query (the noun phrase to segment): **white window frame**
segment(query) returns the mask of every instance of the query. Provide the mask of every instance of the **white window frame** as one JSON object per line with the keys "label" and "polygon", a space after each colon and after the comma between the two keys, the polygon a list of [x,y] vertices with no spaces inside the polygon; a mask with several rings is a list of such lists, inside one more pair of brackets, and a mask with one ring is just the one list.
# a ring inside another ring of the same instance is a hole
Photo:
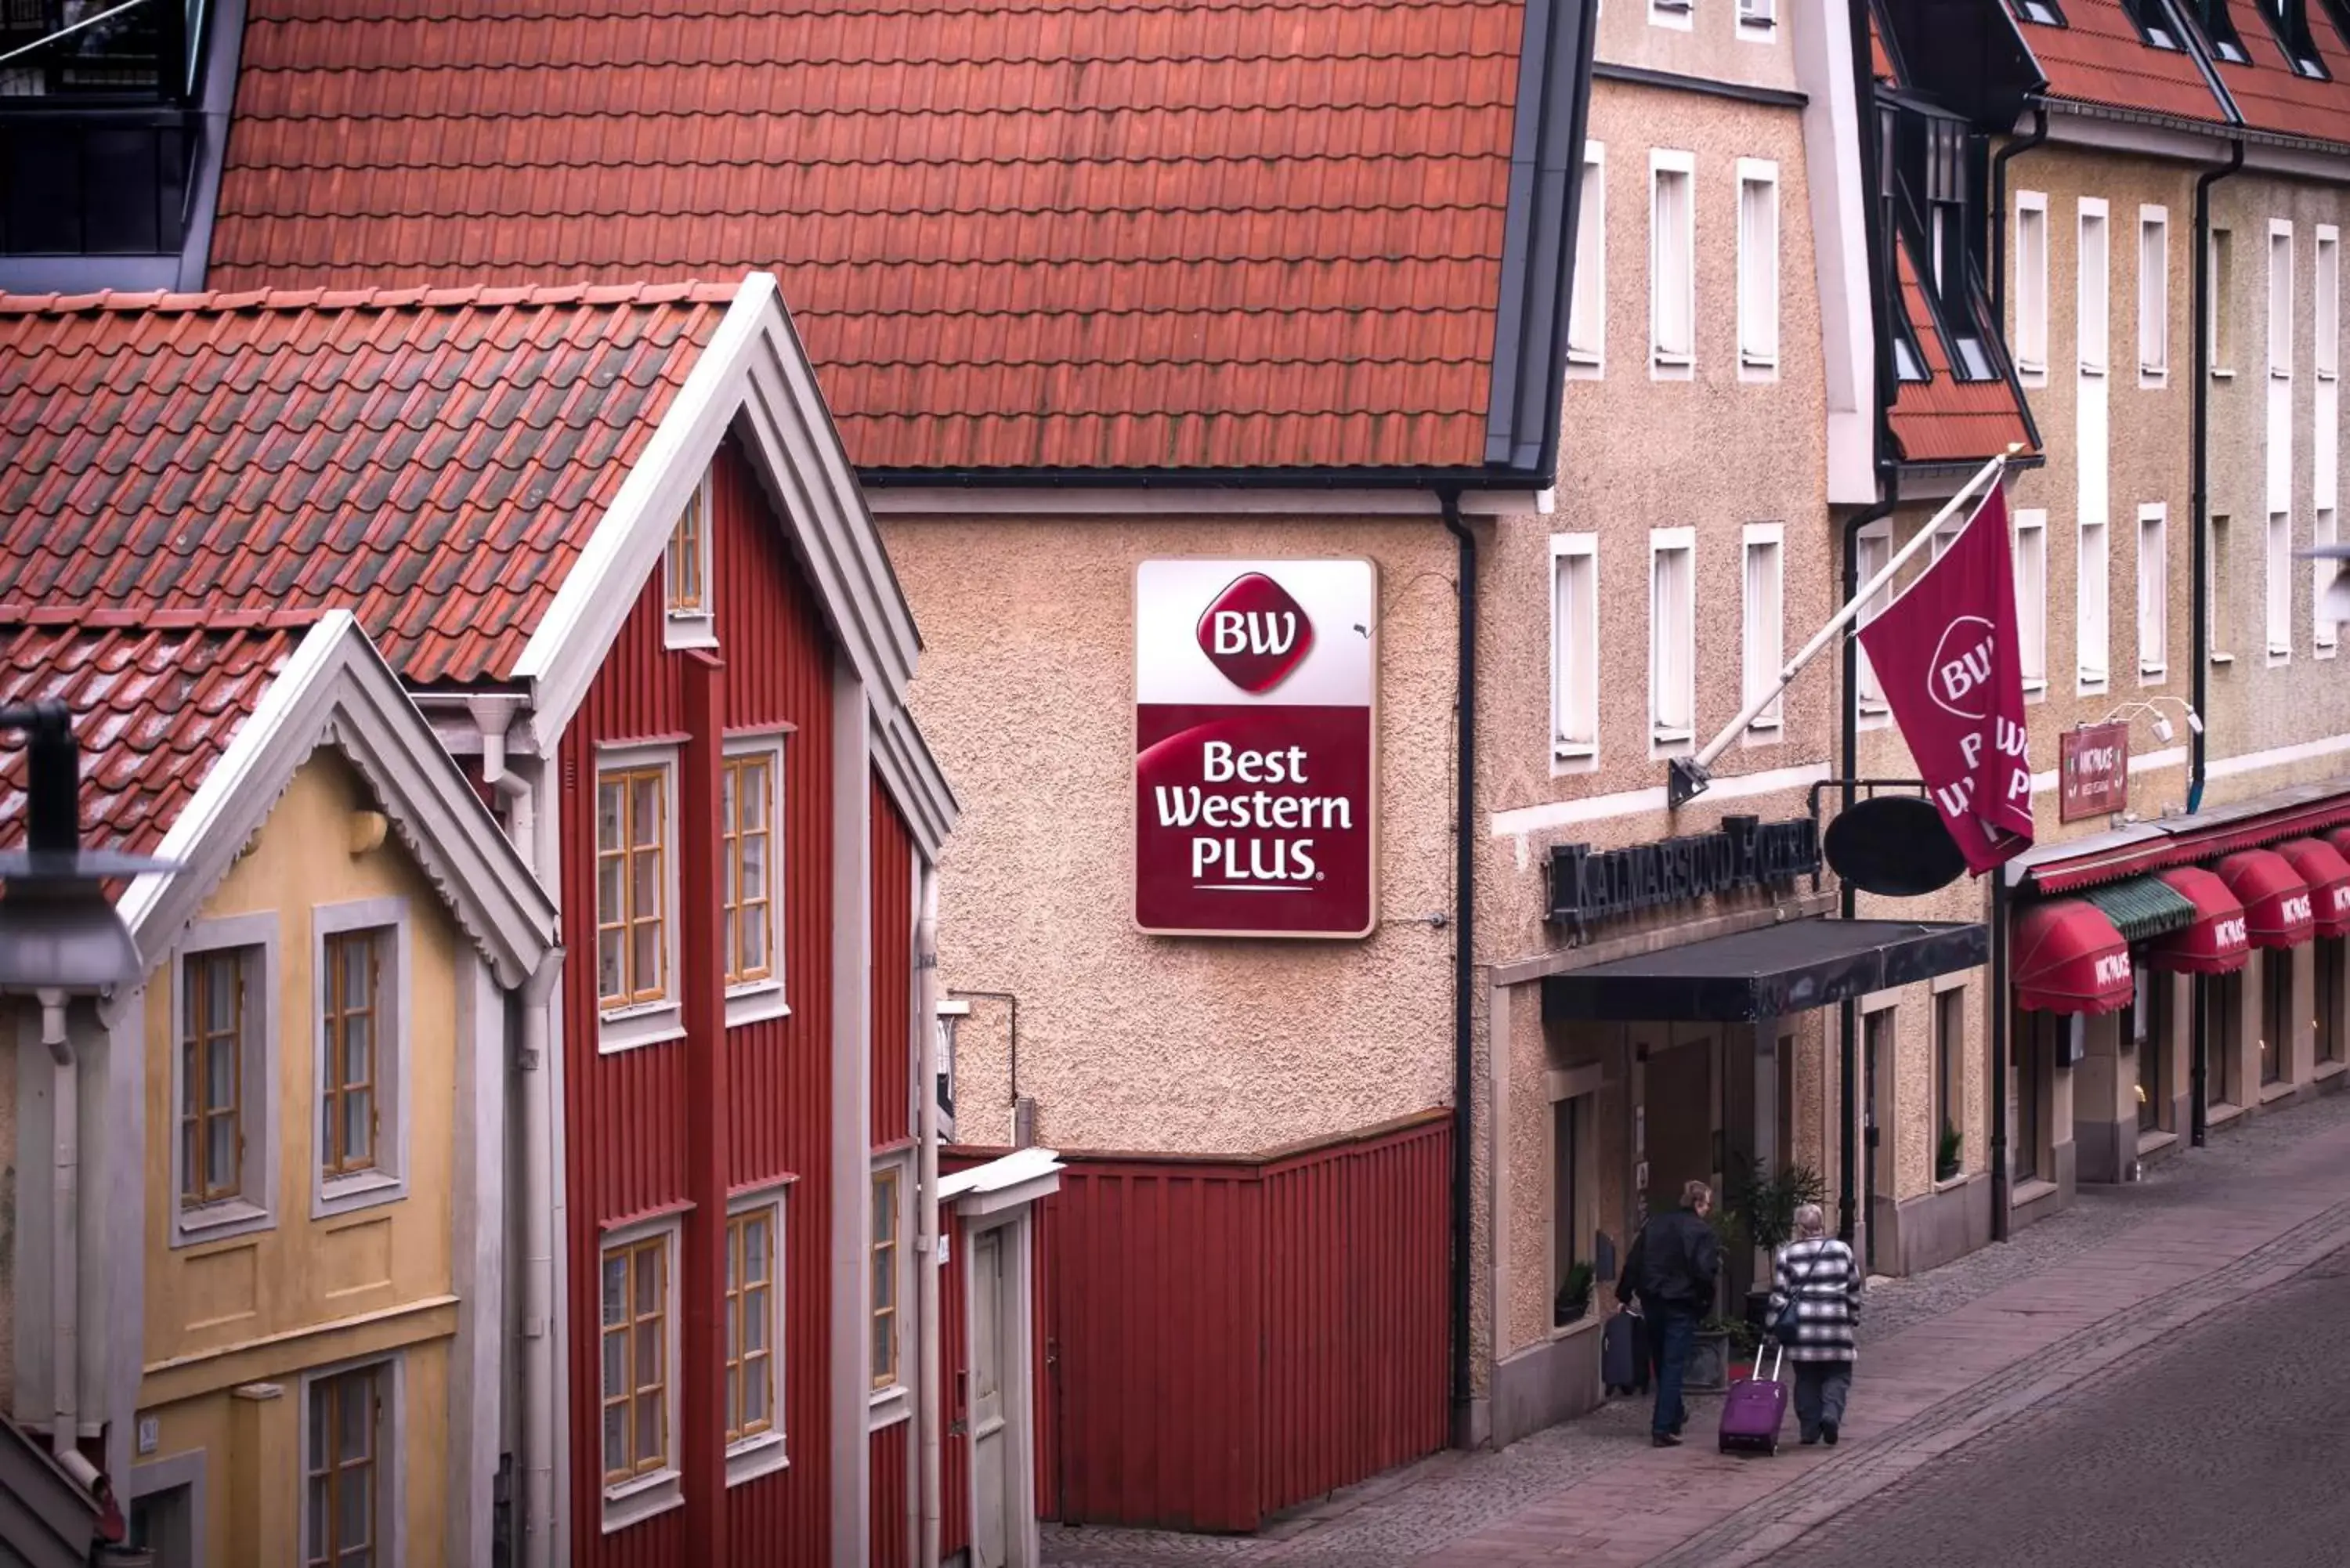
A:
{"label": "white window frame", "polygon": [[[1780,274],[1779,171],[1776,161],[1742,158],[1737,161],[1737,296],[1739,364],[1741,379],[1764,381],[1778,379],[1780,361]],[[1768,234],[1761,236],[1750,232],[1747,201],[1750,187],[1765,192]]]}
{"label": "white window frame", "polygon": [[[2022,667],[2022,685],[2028,701],[2044,699],[2047,689],[2047,514],[2043,508],[2019,508],[2014,513],[2017,592],[2019,609],[2019,658]],[[2037,670],[2032,665],[2031,644],[2037,641]],[[2032,538],[2028,549],[2025,543],[2027,535]]]}
{"label": "white window frame", "polygon": [[[282,962],[278,915],[272,910],[199,919],[190,926],[171,960],[171,1086],[168,1162],[171,1172],[171,1247],[174,1249],[273,1230],[276,1226],[281,1149],[280,1054]],[[178,1122],[185,1093],[182,1035],[185,1026],[185,967],[190,957],[231,949],[248,950],[242,979],[248,1005],[239,1058],[239,1196],[192,1209],[182,1205],[183,1178]]]}
{"label": "white window frame", "polygon": [[902,1150],[872,1159],[868,1176],[868,1250],[872,1242],[869,1234],[870,1179],[888,1170],[897,1172],[897,1249],[893,1266],[897,1293],[893,1324],[896,1345],[896,1380],[887,1387],[872,1388],[869,1359],[872,1303],[868,1300],[865,1335],[868,1355],[868,1431],[881,1429],[910,1418],[912,1413],[911,1391],[917,1374],[908,1365],[907,1355],[914,1343],[906,1327],[912,1310],[908,1293],[912,1282],[914,1174],[910,1150]]}
{"label": "white window frame", "polygon": [[1585,145],[1577,228],[1575,280],[1570,309],[1567,374],[1570,379],[1598,379],[1605,374],[1607,323],[1607,166],[1605,144],[1588,140]]}
{"label": "white window frame", "polygon": [[2264,539],[2264,643],[2268,666],[2274,667],[2291,662],[2292,519],[2290,511],[2272,511],[2267,514]]}
{"label": "white window frame", "polygon": [[1775,0],[1737,0],[1735,30],[1737,36],[1749,42],[1768,44],[1774,39],[1776,27]]}
{"label": "white window frame", "polygon": [[1649,0],[1648,21],[1651,26],[1683,31],[1693,31],[1694,0]]}
{"label": "white window frame", "polygon": [[772,1426],[769,1430],[729,1444],[726,1450],[726,1486],[732,1487],[787,1468],[790,1461],[785,1403],[788,1370],[785,1353],[787,1300],[786,1240],[789,1180],[780,1180],[744,1189],[729,1197],[727,1220],[763,1210],[770,1211],[774,1277],[771,1292],[770,1352]]}
{"label": "white window frame", "polygon": [[[2294,315],[2292,283],[2298,265],[2293,244],[2293,225],[2290,220],[2271,219],[2268,227],[2268,249],[2264,255],[2268,282],[2266,323],[2269,375],[2274,379],[2290,380],[2293,376],[2293,339]],[[2281,254],[2284,263],[2284,287],[2278,289],[2277,260]]]}
{"label": "white window frame", "polygon": [[[1653,379],[1689,379],[1694,376],[1697,332],[1696,251],[1696,176],[1694,153],[1682,151],[1652,148],[1649,157],[1650,181],[1648,283],[1650,301],[1650,371]],[[1670,292],[1680,296],[1688,338],[1686,348],[1667,348],[1663,341],[1661,305],[1668,292],[1659,272],[1669,244],[1678,251],[1682,274]],[[1678,234],[1668,236],[1662,231],[1660,202],[1668,174],[1679,178],[1683,197]]]}
{"label": "white window frame", "polygon": [[[609,771],[658,768],[665,772],[663,878],[665,883],[663,929],[668,995],[660,999],[616,1007],[598,1006],[598,1052],[604,1055],[682,1038],[685,1033],[681,1003],[681,973],[680,833],[681,821],[678,788],[681,773],[680,749],[673,743],[619,743],[597,747],[593,784],[597,793],[588,802],[587,818],[591,893],[590,920],[601,924],[595,862],[597,853],[596,819],[603,775]],[[601,957],[593,948],[588,957],[592,976]]]}
{"label": "white window frame", "polygon": [[404,1459],[408,1436],[404,1354],[392,1351],[303,1369],[298,1378],[296,1438],[297,1542],[306,1545],[309,1540],[308,1458],[312,1435],[311,1402],[316,1385],[355,1373],[373,1371],[380,1377],[382,1412],[377,1430],[377,1546],[373,1560],[388,1568],[406,1563],[408,1503]]}
{"label": "white window frame", "polygon": [[[1775,684],[1784,665],[1784,607],[1785,566],[1784,525],[1775,523],[1744,524],[1742,532],[1741,562],[1742,580],[1742,710]],[[1783,738],[1783,691],[1749,722],[1743,743],[1749,746],[1776,744]],[[1770,603],[1758,607],[1754,565],[1758,552],[1766,552],[1771,564],[1764,593]]]}
{"label": "white window frame", "polygon": [[[596,1472],[601,1498],[601,1533],[609,1534],[681,1505],[681,1318],[686,1306],[681,1294],[683,1215],[671,1211],[605,1230],[599,1235],[593,1300],[597,1309],[597,1418],[593,1426]],[[606,1256],[616,1248],[634,1245],[658,1235],[664,1236],[665,1305],[663,1314],[665,1435],[668,1463],[662,1468],[618,1484],[602,1482],[606,1464],[602,1423],[602,1272]]]}
{"label": "white window frame", "polygon": [[[1550,543],[1552,594],[1552,647],[1551,724],[1553,762],[1579,771],[1596,767],[1599,753],[1598,535],[1595,533],[1553,535]],[[1568,590],[1570,574],[1579,574],[1580,594],[1587,602],[1583,615],[1562,614],[1562,598]],[[1580,734],[1569,735],[1565,711],[1570,700],[1582,708]],[[1579,673],[1579,691],[1565,691],[1569,679]]]}
{"label": "white window frame", "polygon": [[2207,261],[2208,286],[2206,298],[2210,363],[2209,374],[2218,379],[2232,379],[2235,342],[2230,328],[2234,320],[2230,309],[2236,257],[2231,227],[2212,226],[2208,233]]}
{"label": "white window frame", "polygon": [[[2328,659],[2337,656],[2339,645],[2339,624],[2323,618],[2322,609],[2326,591],[2342,563],[2338,560],[2320,558],[2313,562],[2313,658]],[[2338,543],[2338,519],[2335,506],[2323,505],[2314,510],[2313,545],[2324,545]]]}
{"label": "white window frame", "polygon": [[[1854,700],[1863,728],[1887,723],[1890,709],[1864,647],[1858,647],[1857,632],[1881,614],[1894,600],[1894,587],[1889,584],[1865,601],[1854,619],[1849,634],[1855,639],[1856,688]],[[1892,534],[1889,521],[1882,520],[1864,526],[1856,536],[1856,586],[1864,587],[1892,556]]]}
{"label": "white window frame", "polygon": [[[2088,695],[2106,692],[2110,684],[2110,526],[2106,518],[2080,518],[2076,533],[2076,604],[2075,607],[2076,684],[2079,694]],[[2095,564],[2093,590],[2092,559]]]}
{"label": "white window frame", "polygon": [[2224,665],[2233,662],[2234,655],[2226,646],[2230,618],[2225,613],[2230,602],[2227,540],[2233,532],[2231,514],[2213,513],[2207,515],[2207,569],[2205,589],[2207,596],[2207,644],[2204,656],[2210,664]]}
{"label": "white window frame", "polygon": [[2167,676],[2168,566],[2167,535],[2167,504],[2147,502],[2137,508],[2137,660],[2141,686],[2161,686]]}
{"label": "white window frame", "polygon": [[2322,382],[2338,379],[2340,357],[2340,241],[2337,224],[2317,224],[2314,230],[2314,266],[2313,321],[2314,373]]}
{"label": "white window frame", "polygon": [[2015,363],[2020,380],[2028,387],[2039,388],[2046,386],[2049,325],[2048,296],[2049,254],[2048,198],[2043,192],[2018,191],[2015,221]]}
{"label": "white window frame", "polygon": [[[767,802],[768,862],[768,977],[728,985],[726,989],[726,1025],[732,1028],[789,1015],[785,932],[786,915],[785,890],[788,846],[785,841],[786,773],[789,730],[771,730],[727,735],[722,751],[727,759],[764,756],[768,760],[773,790]],[[724,823],[720,824],[719,847],[724,853]],[[723,863],[718,871],[722,900],[725,868]],[[722,971],[732,957],[722,958]]]}
{"label": "white window frame", "polygon": [[[2140,388],[2152,389],[2167,387],[2168,368],[2168,208],[2149,203],[2139,208],[2138,258],[2138,354]],[[2147,265],[2150,249],[2154,265]]]}
{"label": "white window frame", "polygon": [[[2082,376],[2106,377],[2109,374],[2111,312],[2111,234],[2107,202],[2101,198],[2079,198],[2076,225],[2076,363]],[[2098,237],[2098,254],[2093,265],[2089,238],[2093,229]]]}
{"label": "white window frame", "polygon": [[[1650,528],[1648,557],[1648,731],[1651,758],[1680,754],[1695,744],[1696,720],[1695,621],[1696,592],[1695,529],[1691,527]],[[1679,610],[1686,644],[1679,675],[1688,713],[1687,727],[1665,725],[1659,711],[1659,680],[1668,672],[1659,669],[1664,649],[1658,577],[1660,559],[1675,551],[1683,554],[1687,568],[1684,582],[1686,602]]]}
{"label": "white window frame", "polygon": [[[317,906],[312,909],[312,1145],[309,1160],[312,1219],[321,1219],[400,1199],[409,1191],[411,1059],[412,940],[409,900],[396,896]],[[386,945],[380,973],[380,1000],[375,1021],[376,1168],[329,1178],[324,1173],[317,1114],[327,1083],[329,1044],[326,1026],[328,937],[371,929],[382,930]]]}
{"label": "white window frame", "polygon": [[697,541],[702,589],[700,609],[682,610],[671,607],[671,552],[665,540],[661,563],[664,647],[671,649],[715,648],[718,644],[715,627],[714,600],[715,588],[712,483],[709,470],[705,470],[680,507],[680,523],[689,508],[698,508],[701,524]]}

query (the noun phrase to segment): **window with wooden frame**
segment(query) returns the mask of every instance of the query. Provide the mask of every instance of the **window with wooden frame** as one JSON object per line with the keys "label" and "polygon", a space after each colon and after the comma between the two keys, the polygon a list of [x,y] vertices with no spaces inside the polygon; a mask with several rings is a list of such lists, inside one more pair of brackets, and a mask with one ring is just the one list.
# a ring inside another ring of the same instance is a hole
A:
{"label": "window with wooden frame", "polygon": [[714,641],[709,481],[706,476],[690,493],[666,545],[663,569],[666,647],[709,646]]}
{"label": "window with wooden frame", "polygon": [[893,1165],[874,1169],[871,1180],[871,1386],[876,1396],[897,1387],[900,1382],[899,1361],[899,1262],[901,1170]]}
{"label": "window with wooden frame", "polygon": [[602,1009],[614,1011],[669,1001],[668,862],[670,768],[662,763],[605,769],[598,774],[597,815],[598,997]]}
{"label": "window with wooden frame", "polygon": [[775,846],[779,829],[781,750],[778,742],[764,741],[738,749],[732,743],[723,763],[721,808],[725,980],[730,991],[778,983],[778,935],[775,915]]}
{"label": "window with wooden frame", "polygon": [[385,1539],[385,1478],[382,1461],[386,1368],[380,1365],[313,1380],[308,1388],[304,1550],[304,1568],[376,1568],[393,1560]]}
{"label": "window with wooden frame", "polygon": [[733,1449],[777,1433],[776,1345],[779,1335],[777,1248],[781,1206],[769,1201],[731,1215],[727,1220],[726,1331],[726,1440]]}
{"label": "window with wooden frame", "polygon": [[319,1158],[323,1174],[332,1178],[375,1168],[379,1161],[380,1096],[379,1077],[387,1008],[384,993],[384,951],[389,934],[380,929],[331,933],[325,939],[325,1049],[320,1090]]}
{"label": "window with wooden frame", "polygon": [[225,949],[191,954],[183,962],[183,1015],[181,1039],[180,1202],[185,1209],[223,1202],[243,1195],[244,1061],[247,1022],[246,950]]}
{"label": "window with wooden frame", "polygon": [[600,1327],[603,1480],[608,1492],[675,1469],[671,1455],[671,1330],[670,1307],[672,1231],[666,1230],[607,1245],[601,1256]]}

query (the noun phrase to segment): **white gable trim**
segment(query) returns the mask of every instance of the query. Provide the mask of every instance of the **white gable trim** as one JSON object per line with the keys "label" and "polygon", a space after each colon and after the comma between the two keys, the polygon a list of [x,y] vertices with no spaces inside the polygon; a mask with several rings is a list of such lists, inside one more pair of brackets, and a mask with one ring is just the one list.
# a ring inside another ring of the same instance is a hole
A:
{"label": "white gable trim", "polygon": [[873,764],[885,788],[911,832],[925,861],[935,864],[947,836],[961,812],[959,805],[910,713],[901,708],[894,719],[874,712],[870,727],[870,747]]}
{"label": "white gable trim", "polygon": [[395,831],[504,986],[519,986],[556,942],[554,907],[348,610],[328,610],[307,634],[170,829],[156,853],[182,864],[182,870],[137,877],[118,905],[151,971],[171,950],[265,821],[297,771],[322,744],[340,751],[377,792]]}

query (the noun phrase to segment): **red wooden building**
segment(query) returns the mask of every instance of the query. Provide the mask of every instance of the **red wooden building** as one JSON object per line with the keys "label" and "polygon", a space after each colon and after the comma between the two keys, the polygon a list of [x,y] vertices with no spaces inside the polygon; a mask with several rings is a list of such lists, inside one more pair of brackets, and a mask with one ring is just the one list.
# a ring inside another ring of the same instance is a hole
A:
{"label": "red wooden building", "polygon": [[[34,472],[0,529],[0,581],[29,606],[56,592],[160,613],[348,606],[557,898],[565,957],[525,997],[509,1085],[521,1126],[504,1256],[519,1309],[497,1398],[516,1487],[515,1561],[598,1564],[907,1563],[921,1538],[922,1466],[939,1493],[943,1389],[964,1369],[941,1363],[934,1223],[923,1200],[931,1040],[925,909],[955,804],[904,707],[919,639],[772,277],[734,285],[68,298],[0,302],[0,390],[16,409],[66,408],[88,436]],[[1050,1189],[1049,1170],[991,1188],[1015,1207]]]}

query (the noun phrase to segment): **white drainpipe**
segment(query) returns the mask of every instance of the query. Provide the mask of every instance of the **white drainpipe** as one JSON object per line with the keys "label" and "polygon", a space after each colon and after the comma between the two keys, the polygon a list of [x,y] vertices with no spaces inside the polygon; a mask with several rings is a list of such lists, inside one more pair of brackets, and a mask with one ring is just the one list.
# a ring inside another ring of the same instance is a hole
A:
{"label": "white drainpipe", "polygon": [[939,1242],[941,1221],[937,1201],[940,1124],[937,1094],[938,991],[936,935],[938,894],[936,867],[925,864],[921,873],[920,921],[916,936],[918,1054],[919,1161],[917,1218],[919,1343],[918,1371],[920,1505],[919,1565],[931,1568],[938,1563],[942,1524],[942,1401],[941,1385],[941,1316]]}
{"label": "white drainpipe", "polygon": [[53,1387],[52,1449],[59,1458],[77,1452],[78,1419],[78,1064],[67,1035],[67,999],[61,990],[43,989],[36,992],[42,1017],[42,1040],[53,1057],[52,1130],[53,1134],[52,1382]]}

